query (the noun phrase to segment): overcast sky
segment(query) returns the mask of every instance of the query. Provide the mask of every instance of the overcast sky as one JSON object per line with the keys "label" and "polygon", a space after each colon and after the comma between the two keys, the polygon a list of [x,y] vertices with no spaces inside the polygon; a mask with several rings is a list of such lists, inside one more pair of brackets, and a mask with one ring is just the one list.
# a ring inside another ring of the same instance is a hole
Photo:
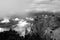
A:
{"label": "overcast sky", "polygon": [[14,13],[19,13],[20,14],[25,13],[25,10],[31,7],[30,6],[31,1],[29,0],[0,0],[0,17],[5,16],[8,14],[9,15],[16,14]]}
{"label": "overcast sky", "polygon": [[[60,1],[54,0],[55,1],[42,0],[0,0],[0,17],[3,17],[7,15],[10,16],[8,15],[19,14],[19,15],[24,14],[25,15],[27,9],[33,9],[31,10],[39,9],[41,12],[41,10],[45,10],[45,9],[50,11],[51,10],[57,10],[55,11],[60,10]],[[34,6],[31,5],[34,4]]]}

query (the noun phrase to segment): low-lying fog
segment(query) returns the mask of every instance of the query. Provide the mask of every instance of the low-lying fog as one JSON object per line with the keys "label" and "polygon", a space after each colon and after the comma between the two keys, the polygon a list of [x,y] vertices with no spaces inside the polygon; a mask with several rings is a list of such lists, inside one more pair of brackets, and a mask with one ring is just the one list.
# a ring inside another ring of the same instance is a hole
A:
{"label": "low-lying fog", "polygon": [[[26,12],[25,13],[26,9],[30,8],[30,3],[31,1],[29,0],[0,0],[0,17],[4,17],[10,15],[8,16],[15,14],[21,14],[19,15],[23,14],[27,13]],[[29,2],[29,1],[30,1],[30,2]]]}

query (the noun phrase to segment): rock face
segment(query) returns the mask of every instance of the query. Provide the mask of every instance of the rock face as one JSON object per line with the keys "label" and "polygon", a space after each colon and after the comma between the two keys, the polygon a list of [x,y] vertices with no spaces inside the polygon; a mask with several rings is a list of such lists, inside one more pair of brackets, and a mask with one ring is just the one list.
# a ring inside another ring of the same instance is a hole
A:
{"label": "rock face", "polygon": [[[35,14],[36,13],[32,14],[34,16],[32,16],[34,19],[32,28],[33,32],[33,34],[37,35],[37,33],[40,37],[41,38],[47,40],[59,39],[59,34],[60,32],[58,32],[60,27],[60,22],[59,24],[60,20],[59,22],[60,17],[57,15],[55,14],[57,13],[49,12],[38,12]],[[57,30],[58,33],[56,33]]]}

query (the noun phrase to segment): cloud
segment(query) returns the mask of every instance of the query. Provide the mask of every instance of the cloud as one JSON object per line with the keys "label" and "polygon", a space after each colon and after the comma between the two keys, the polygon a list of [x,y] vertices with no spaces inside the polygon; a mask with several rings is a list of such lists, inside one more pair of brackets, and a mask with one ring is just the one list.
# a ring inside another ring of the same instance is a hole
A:
{"label": "cloud", "polygon": [[4,17],[8,15],[12,15],[17,14],[22,15],[20,14],[25,14],[25,10],[31,7],[28,5],[31,3],[28,3],[28,0],[0,0],[0,17]]}

